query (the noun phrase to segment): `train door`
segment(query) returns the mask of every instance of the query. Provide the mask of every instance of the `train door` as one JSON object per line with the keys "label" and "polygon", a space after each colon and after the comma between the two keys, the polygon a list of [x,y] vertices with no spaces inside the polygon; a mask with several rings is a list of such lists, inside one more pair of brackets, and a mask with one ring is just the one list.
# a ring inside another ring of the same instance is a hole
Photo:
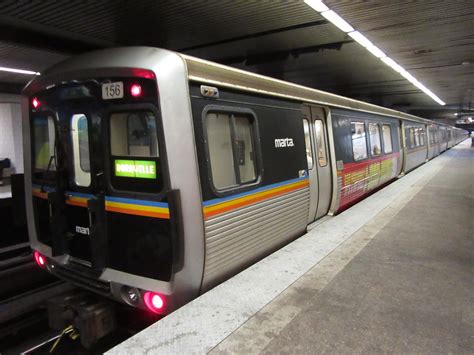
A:
{"label": "train door", "polygon": [[332,191],[332,178],[329,155],[327,129],[327,111],[321,107],[305,105],[303,108],[303,120],[308,161],[308,168],[310,183],[310,209],[308,219],[309,223],[327,214],[330,206]]}

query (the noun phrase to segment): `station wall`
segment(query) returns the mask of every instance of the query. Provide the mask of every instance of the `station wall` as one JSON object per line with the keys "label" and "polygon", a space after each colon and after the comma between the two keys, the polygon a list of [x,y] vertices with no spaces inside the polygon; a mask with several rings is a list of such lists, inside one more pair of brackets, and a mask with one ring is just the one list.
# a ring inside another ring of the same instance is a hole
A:
{"label": "station wall", "polygon": [[20,101],[21,97],[18,95],[0,94],[0,159],[6,158],[10,158],[12,168],[4,171],[4,176],[7,177],[12,173],[23,173],[23,149],[22,132],[21,109]]}

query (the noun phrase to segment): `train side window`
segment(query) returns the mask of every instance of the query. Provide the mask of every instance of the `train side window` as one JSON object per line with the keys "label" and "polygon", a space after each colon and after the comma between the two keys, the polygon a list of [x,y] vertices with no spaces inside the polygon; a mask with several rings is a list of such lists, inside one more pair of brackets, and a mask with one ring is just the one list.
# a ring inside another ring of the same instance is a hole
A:
{"label": "train side window", "polygon": [[420,146],[424,146],[425,144],[425,129],[423,128],[419,128],[419,138]]}
{"label": "train side window", "polygon": [[257,177],[256,161],[253,136],[253,128],[254,120],[251,115],[227,113],[228,112],[215,112],[209,111],[206,115],[205,120],[205,124],[212,179],[214,186],[217,190],[222,190],[239,186],[256,181]]}
{"label": "train side window", "polygon": [[317,148],[317,153],[319,166],[323,167],[327,165],[327,159],[326,144],[324,126],[322,120],[315,120],[314,123],[315,136]]}
{"label": "train side window", "polygon": [[353,151],[353,157],[355,161],[366,159],[368,157],[366,137],[365,127],[365,123],[361,122],[351,122],[352,145]]}
{"label": "train side window", "polygon": [[415,142],[414,146],[416,147],[420,146],[420,133],[418,128],[414,128],[414,144]]}
{"label": "train side window", "polygon": [[393,149],[392,145],[391,126],[387,124],[383,124],[382,126],[382,130],[384,147],[384,154],[387,154],[392,153]]}
{"label": "train side window", "polygon": [[373,156],[377,156],[381,154],[381,147],[380,130],[379,125],[376,123],[369,123],[369,129],[370,143],[371,155]]}
{"label": "train side window", "polygon": [[236,164],[239,168],[240,184],[256,181],[256,172],[254,151],[252,135],[252,125],[251,120],[249,117],[241,115],[234,115],[235,136],[233,141],[234,143],[234,154],[237,155],[236,160]]}
{"label": "train side window", "polygon": [[413,127],[411,127],[407,129],[408,133],[407,137],[408,141],[408,147],[410,148],[414,148],[415,146],[415,131]]}
{"label": "train side window", "polygon": [[305,141],[306,153],[308,168],[309,170],[313,169],[313,159],[311,143],[310,134],[310,130],[309,121],[305,118],[304,117],[303,122]]}
{"label": "train side window", "polygon": [[89,186],[91,182],[90,165],[88,124],[87,117],[83,114],[74,114],[71,118],[71,134],[73,153],[73,161],[74,181],[76,185],[85,187]]}

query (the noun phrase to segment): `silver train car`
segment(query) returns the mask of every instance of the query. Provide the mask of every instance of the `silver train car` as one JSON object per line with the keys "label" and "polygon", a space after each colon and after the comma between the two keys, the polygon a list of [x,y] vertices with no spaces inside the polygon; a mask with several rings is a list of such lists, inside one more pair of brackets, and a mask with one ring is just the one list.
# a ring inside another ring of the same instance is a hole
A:
{"label": "silver train car", "polygon": [[37,263],[60,278],[101,295],[160,314],[167,314],[301,235],[318,218],[344,210],[377,189],[441,153],[467,137],[464,131],[400,112],[232,68],[165,50],[145,47],[128,47],[102,50],[82,55],[58,64],[28,84],[23,97],[25,172],[29,236]]}

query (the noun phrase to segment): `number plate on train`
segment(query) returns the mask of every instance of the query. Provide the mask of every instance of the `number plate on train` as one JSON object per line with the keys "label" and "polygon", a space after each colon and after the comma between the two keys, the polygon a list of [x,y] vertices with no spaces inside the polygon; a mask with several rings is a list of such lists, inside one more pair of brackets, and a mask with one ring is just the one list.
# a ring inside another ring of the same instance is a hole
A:
{"label": "number plate on train", "polygon": [[104,100],[113,99],[117,99],[122,98],[124,97],[123,82],[115,82],[111,83],[106,83],[102,84],[102,97]]}

